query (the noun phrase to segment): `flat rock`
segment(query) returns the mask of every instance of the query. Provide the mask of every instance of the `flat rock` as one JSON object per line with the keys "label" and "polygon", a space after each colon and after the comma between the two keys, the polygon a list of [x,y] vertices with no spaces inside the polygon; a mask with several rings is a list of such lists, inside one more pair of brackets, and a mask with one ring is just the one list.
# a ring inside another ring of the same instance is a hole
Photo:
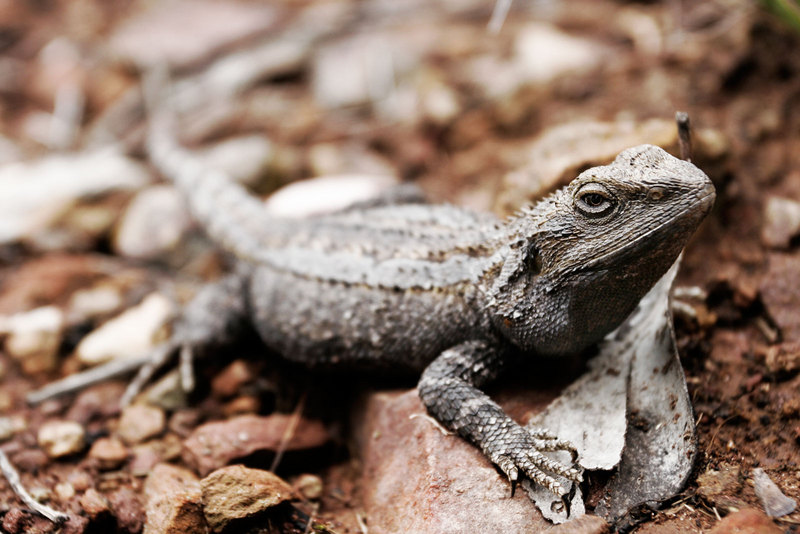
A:
{"label": "flat rock", "polygon": [[156,292],[144,298],[139,305],[133,307],[104,323],[82,339],[76,349],[79,360],[86,365],[96,365],[116,358],[137,357],[148,353],[154,346],[154,338],[163,325],[170,319],[174,311],[174,304],[168,299]]}
{"label": "flat rock", "polygon": [[150,175],[142,165],[119,153],[108,149],[92,152],[64,155],[52,155],[30,162],[9,164],[0,167],[0,243],[13,242],[46,230],[57,221],[81,198],[119,190],[131,190],[141,188],[150,181]]}
{"label": "flat rock", "polygon": [[282,503],[295,498],[294,492],[289,484],[271,472],[263,470],[249,468],[239,465],[221,468],[211,473],[200,482],[202,488],[205,517],[213,532],[220,532],[234,521],[254,516]]}
{"label": "flat rock", "polygon": [[479,450],[455,435],[445,435],[429,420],[415,390],[404,392],[381,392],[368,395],[357,429],[363,467],[364,508],[371,533],[417,532],[436,533],[469,532],[539,532],[551,527],[522,490],[511,499],[509,483],[488,461]]}
{"label": "flat rock", "polygon": [[785,531],[778,526],[760,510],[753,508],[745,508],[727,516],[717,523],[709,532],[709,534],[781,534]]}
{"label": "flat rock", "polygon": [[99,469],[108,470],[117,468],[128,459],[129,451],[119,439],[113,438],[101,438],[94,442],[89,450],[88,457],[97,461]]}
{"label": "flat rock", "polygon": [[203,495],[199,481],[192,471],[168,464],[158,464],[152,469],[144,485],[145,517],[144,534],[173,534],[194,533],[201,534],[209,532],[203,512]]}
{"label": "flat rock", "polygon": [[185,67],[214,55],[223,48],[265,31],[276,21],[277,10],[271,5],[237,2],[181,0],[156,4],[154,8],[143,11],[137,16],[124,18],[122,23],[113,33],[108,43],[111,53],[145,70],[166,62],[172,67]]}
{"label": "flat rock", "polygon": [[[207,423],[197,428],[183,443],[183,460],[203,475],[226,465],[232,460],[243,457],[258,451],[276,451],[280,445],[293,416],[284,414],[274,414],[267,416],[243,415],[226,421]],[[329,439],[329,434],[321,422],[306,419],[301,417],[291,436],[284,445],[284,450],[288,451],[308,449],[323,446]]]}
{"label": "flat rock", "polygon": [[164,411],[157,407],[146,405],[137,404],[128,406],[123,410],[119,423],[117,433],[124,442],[130,445],[140,443],[150,438],[157,436],[164,430],[166,423],[166,417]]}

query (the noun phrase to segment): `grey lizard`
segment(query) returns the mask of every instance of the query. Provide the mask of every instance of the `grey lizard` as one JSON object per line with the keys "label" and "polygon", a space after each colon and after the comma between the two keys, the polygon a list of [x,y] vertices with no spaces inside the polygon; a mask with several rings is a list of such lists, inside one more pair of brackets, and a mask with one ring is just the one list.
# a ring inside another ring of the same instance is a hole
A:
{"label": "grey lizard", "polygon": [[574,449],[548,432],[525,430],[479,389],[524,358],[573,354],[599,341],[629,315],[642,297],[670,267],[713,204],[716,195],[710,179],[696,167],[650,144],[624,150],[610,165],[585,170],[567,186],[505,220],[450,205],[400,204],[358,206],[315,218],[292,220],[270,217],[259,200],[216,170],[204,168],[192,154],[179,146],[164,121],[152,120],[148,151],[155,166],[185,194],[193,214],[214,241],[237,258],[236,271],[201,290],[175,323],[171,339],[157,351],[130,384],[124,400],[128,402],[169,358],[180,353],[183,387],[192,388],[192,353],[233,340],[245,324],[251,324],[267,346],[291,360],[316,368],[349,366],[421,373],[417,391],[432,417],[477,446],[512,482],[512,491],[520,476],[526,476],[562,497],[567,491],[552,475],[580,482],[580,471],[550,459],[543,452]]}

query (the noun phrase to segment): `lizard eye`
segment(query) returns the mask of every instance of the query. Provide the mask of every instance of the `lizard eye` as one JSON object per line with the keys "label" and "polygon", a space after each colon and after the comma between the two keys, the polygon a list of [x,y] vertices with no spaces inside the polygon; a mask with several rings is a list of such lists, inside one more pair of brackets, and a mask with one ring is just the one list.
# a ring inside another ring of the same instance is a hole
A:
{"label": "lizard eye", "polygon": [[593,217],[601,217],[609,214],[614,209],[616,202],[614,198],[605,187],[595,183],[589,183],[580,188],[575,197],[575,205],[576,209],[586,216]]}

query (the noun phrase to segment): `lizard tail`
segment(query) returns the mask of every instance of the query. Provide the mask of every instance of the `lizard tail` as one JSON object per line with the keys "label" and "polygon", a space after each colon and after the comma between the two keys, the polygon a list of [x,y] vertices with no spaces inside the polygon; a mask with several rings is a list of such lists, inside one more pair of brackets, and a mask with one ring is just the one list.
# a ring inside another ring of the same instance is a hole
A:
{"label": "lizard tail", "polygon": [[175,132],[175,117],[170,105],[166,69],[155,69],[145,77],[143,89],[148,119],[148,129],[146,145],[150,160],[159,172],[179,189],[187,200],[192,214],[216,243],[238,257],[258,261],[258,251],[264,249],[262,241],[265,231],[286,225],[286,221],[269,216],[262,202],[248,192],[224,172],[205,167],[196,156],[179,144]]}

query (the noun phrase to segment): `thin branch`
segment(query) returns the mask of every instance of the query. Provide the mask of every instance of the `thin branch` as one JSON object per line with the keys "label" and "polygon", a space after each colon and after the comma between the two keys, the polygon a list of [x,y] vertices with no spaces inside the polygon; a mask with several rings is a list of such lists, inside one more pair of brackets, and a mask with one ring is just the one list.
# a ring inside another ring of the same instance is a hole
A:
{"label": "thin branch", "polygon": [[27,491],[22,484],[18,473],[14,467],[10,462],[4,452],[0,449],[0,470],[19,499],[32,510],[56,524],[62,524],[68,520],[69,516],[65,514],[38,502]]}
{"label": "thin branch", "polygon": [[678,129],[679,143],[681,158],[687,161],[691,162],[692,158],[691,135],[690,128],[690,121],[688,113],[679,111],[674,114]]}
{"label": "thin branch", "polygon": [[490,33],[495,35],[499,33],[505,21],[511,6],[513,0],[496,0],[495,6],[488,24],[488,29]]}

